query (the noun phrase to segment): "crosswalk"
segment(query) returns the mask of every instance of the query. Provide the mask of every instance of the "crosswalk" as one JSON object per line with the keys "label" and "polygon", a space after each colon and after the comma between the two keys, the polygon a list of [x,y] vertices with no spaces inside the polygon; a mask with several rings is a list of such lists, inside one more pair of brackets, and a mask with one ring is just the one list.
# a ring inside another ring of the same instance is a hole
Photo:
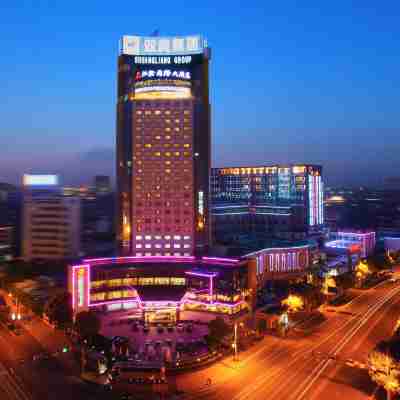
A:
{"label": "crosswalk", "polygon": [[28,394],[25,391],[18,382],[18,378],[2,364],[0,362],[0,396],[1,400],[32,400],[32,397]]}

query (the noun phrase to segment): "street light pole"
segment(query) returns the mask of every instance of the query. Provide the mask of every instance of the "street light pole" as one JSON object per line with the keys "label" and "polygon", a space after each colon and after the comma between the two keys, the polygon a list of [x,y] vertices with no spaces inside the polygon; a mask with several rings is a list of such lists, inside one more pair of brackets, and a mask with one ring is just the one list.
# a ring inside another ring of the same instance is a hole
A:
{"label": "street light pole", "polygon": [[237,322],[235,322],[234,327],[234,360],[237,361]]}

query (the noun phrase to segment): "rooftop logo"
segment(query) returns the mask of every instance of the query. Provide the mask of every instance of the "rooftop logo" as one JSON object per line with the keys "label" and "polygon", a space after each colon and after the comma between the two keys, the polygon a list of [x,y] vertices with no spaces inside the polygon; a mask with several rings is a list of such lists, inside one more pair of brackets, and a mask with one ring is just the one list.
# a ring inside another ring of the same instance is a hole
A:
{"label": "rooftop logo", "polygon": [[130,36],[123,36],[121,41],[120,50],[120,54],[133,55],[183,54],[197,54],[202,53],[204,48],[207,47],[206,41],[200,36],[196,35],[197,36],[175,37],[152,37]]}

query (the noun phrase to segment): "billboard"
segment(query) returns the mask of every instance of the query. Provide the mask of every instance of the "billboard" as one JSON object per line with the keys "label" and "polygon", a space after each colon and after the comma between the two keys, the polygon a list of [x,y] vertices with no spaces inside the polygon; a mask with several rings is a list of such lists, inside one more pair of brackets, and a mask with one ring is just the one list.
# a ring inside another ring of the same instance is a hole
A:
{"label": "billboard", "polygon": [[23,179],[23,185],[26,186],[55,186],[59,184],[59,180],[58,175],[48,175],[28,174],[24,174]]}
{"label": "billboard", "polygon": [[206,41],[199,35],[190,35],[192,36],[178,37],[158,37],[128,36],[123,36],[120,42],[120,54],[131,55],[144,55],[173,54],[181,55],[184,54],[197,54],[202,53],[207,46]]}

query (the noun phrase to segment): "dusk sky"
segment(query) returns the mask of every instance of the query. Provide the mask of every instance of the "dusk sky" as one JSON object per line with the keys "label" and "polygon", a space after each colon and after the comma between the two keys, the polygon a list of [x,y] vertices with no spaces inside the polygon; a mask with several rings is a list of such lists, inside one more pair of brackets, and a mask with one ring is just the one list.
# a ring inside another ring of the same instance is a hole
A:
{"label": "dusk sky", "polygon": [[23,172],[61,173],[65,183],[89,183],[94,174],[114,174],[116,87],[116,71],[118,40],[124,34],[150,35],[157,28],[162,35],[203,34],[212,48],[211,79],[213,166],[304,162],[322,164],[327,185],[381,184],[384,177],[400,176],[400,126],[399,101],[400,79],[400,3],[396,1],[235,1],[216,0],[188,1],[16,1],[1,1],[0,9],[1,81],[2,105],[0,115],[0,181],[18,183]]}

